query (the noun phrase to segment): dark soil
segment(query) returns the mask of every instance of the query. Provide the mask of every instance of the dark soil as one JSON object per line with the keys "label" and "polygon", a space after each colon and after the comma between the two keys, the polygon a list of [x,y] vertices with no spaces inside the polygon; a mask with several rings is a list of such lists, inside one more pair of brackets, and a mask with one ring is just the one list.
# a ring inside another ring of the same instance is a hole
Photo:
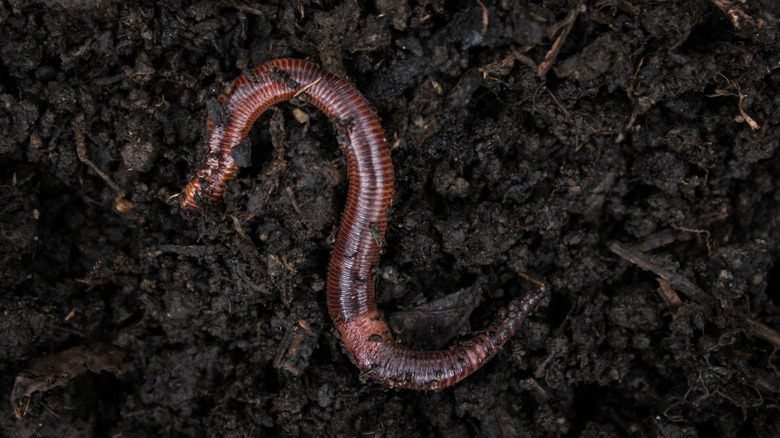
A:
{"label": "dark soil", "polygon": [[[0,409],[0,435],[62,437],[231,436],[580,436],[685,437],[780,436],[780,270],[776,263],[780,254],[780,7],[774,0],[614,1],[543,0],[514,5],[512,1],[287,1],[246,5],[228,1],[137,3],[102,0],[0,0]],[[312,107],[281,103],[253,127],[251,165],[229,184],[224,202],[191,215],[180,212],[174,200],[203,158],[207,103],[245,69],[279,57],[307,58],[352,81],[378,111],[390,142],[397,179],[386,249],[377,274],[378,301],[402,339],[416,347],[444,347],[487,323],[510,299],[535,285],[522,275],[544,282],[551,293],[501,353],[477,373],[455,387],[432,393],[391,390],[361,379],[329,321],[324,294],[326,267],[347,189],[345,160],[329,121]]]}

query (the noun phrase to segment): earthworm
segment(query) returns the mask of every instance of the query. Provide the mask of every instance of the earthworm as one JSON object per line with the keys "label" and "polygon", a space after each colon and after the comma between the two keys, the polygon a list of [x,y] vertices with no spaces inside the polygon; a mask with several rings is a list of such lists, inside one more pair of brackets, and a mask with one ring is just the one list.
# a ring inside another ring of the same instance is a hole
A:
{"label": "earthworm", "polygon": [[247,72],[235,80],[229,90],[218,99],[222,104],[210,109],[209,126],[211,133],[208,142],[209,151],[202,167],[179,196],[182,209],[195,210],[202,202],[212,203],[222,199],[226,181],[237,176],[238,166],[232,155],[233,149],[243,142],[256,118],[273,104],[293,98],[312,103],[331,119],[337,132],[337,139],[347,156],[349,185],[346,205],[328,268],[327,301],[330,314],[348,351],[363,374],[389,386],[420,390],[440,389],[455,384],[483,366],[514,333],[545,294],[543,286],[512,302],[487,329],[477,333],[467,342],[442,351],[422,351],[412,350],[398,343],[377,310],[373,274],[381,251],[387,226],[387,213],[393,195],[393,168],[384,132],[375,113],[351,83],[327,72],[317,65],[301,60],[275,60]]}

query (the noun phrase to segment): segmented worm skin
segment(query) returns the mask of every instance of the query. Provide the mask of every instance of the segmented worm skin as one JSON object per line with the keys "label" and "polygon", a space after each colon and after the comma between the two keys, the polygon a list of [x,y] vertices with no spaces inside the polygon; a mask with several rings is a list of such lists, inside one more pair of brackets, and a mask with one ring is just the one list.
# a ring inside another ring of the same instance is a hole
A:
{"label": "segmented worm skin", "polygon": [[238,167],[231,155],[232,150],[244,140],[257,117],[273,104],[294,98],[310,102],[321,110],[333,121],[339,141],[347,156],[349,184],[347,201],[328,270],[327,299],[330,314],[346,346],[362,373],[389,386],[421,390],[439,389],[455,384],[484,365],[515,332],[545,293],[542,288],[510,303],[507,310],[486,330],[476,333],[470,341],[447,350],[437,351],[416,351],[399,344],[378,312],[375,300],[373,270],[377,264],[387,226],[387,213],[393,193],[393,170],[389,150],[383,130],[373,110],[350,83],[309,62],[300,60],[276,60],[256,68],[235,80],[230,91],[219,98],[225,109],[211,118],[212,131],[208,143],[209,151],[202,168],[179,196],[182,209],[195,210],[202,202],[216,202],[222,198],[226,181],[236,176]]}

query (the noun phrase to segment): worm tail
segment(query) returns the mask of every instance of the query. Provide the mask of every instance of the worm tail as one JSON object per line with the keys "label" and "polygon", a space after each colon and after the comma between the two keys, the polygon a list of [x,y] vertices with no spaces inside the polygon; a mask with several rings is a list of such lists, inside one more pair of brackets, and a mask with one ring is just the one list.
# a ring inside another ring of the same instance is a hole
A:
{"label": "worm tail", "polygon": [[476,333],[469,341],[446,350],[432,351],[416,351],[402,345],[394,340],[387,325],[375,311],[336,324],[348,349],[365,375],[389,386],[417,390],[432,390],[441,389],[459,382],[480,368],[491,359],[516,331],[546,293],[543,286],[511,302],[505,314],[498,318],[486,329]]}

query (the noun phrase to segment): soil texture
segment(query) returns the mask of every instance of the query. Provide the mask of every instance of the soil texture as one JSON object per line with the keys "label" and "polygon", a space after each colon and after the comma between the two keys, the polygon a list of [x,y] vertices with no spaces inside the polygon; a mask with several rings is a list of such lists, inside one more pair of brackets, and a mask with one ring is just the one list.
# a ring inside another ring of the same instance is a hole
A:
{"label": "soil texture", "polygon": [[[344,436],[431,437],[780,437],[780,191],[780,6],[773,0],[538,0],[211,1],[125,2],[106,0],[2,0],[0,12],[0,435],[13,437]],[[325,301],[326,269],[348,187],[345,158],[329,120],[312,106],[287,102],[273,107],[253,126],[238,178],[230,182],[223,202],[194,213],[181,212],[175,199],[204,157],[208,106],[243,70],[285,56],[308,59],[353,82],[378,113],[391,146],[396,182],[385,247],[376,276],[379,304],[399,339],[415,348],[447,348],[485,325],[514,297],[544,282],[549,294],[503,350],[480,370],[453,388],[432,392],[393,390],[361,378],[329,320]]]}

